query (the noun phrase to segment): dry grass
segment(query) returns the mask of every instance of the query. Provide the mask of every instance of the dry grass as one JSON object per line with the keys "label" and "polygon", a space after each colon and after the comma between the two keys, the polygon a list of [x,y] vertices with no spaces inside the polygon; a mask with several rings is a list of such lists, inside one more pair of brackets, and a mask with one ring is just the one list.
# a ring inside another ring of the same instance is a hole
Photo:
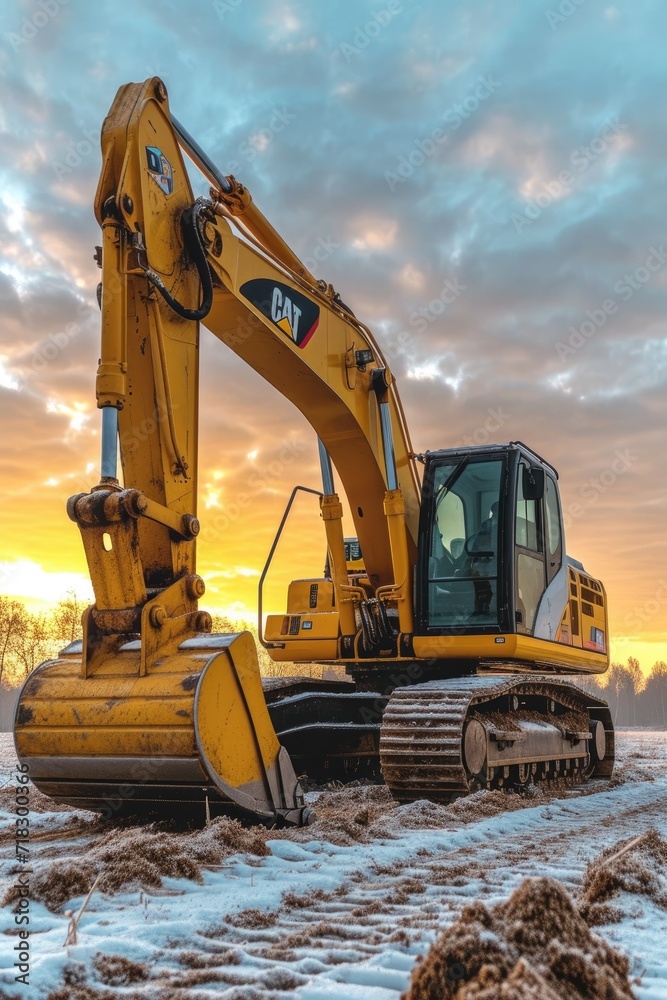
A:
{"label": "dry grass", "polygon": [[322,902],[330,900],[333,894],[329,893],[322,889],[317,889],[302,893],[298,893],[290,891],[283,892],[281,903],[283,908],[290,911],[308,908]]}
{"label": "dry grass", "polygon": [[544,794],[541,789],[533,786],[523,794],[493,790],[483,790],[456,800],[448,808],[449,815],[463,825],[479,822],[485,819],[494,817],[504,812],[515,811],[535,805],[535,801],[544,798]]}
{"label": "dry grass", "polygon": [[453,829],[494,817],[502,813],[514,811],[534,806],[536,801],[544,801],[544,792],[534,786],[522,794],[492,790],[482,790],[454,801],[446,805],[434,803],[424,799],[400,806],[395,806],[387,815],[386,810],[373,822],[370,833],[373,837],[391,837],[401,830],[420,829]]}
{"label": "dry grass", "polygon": [[237,965],[241,964],[242,960],[241,954],[236,950],[230,948],[222,952],[217,952],[214,954],[209,954],[191,951],[181,953],[177,955],[177,961],[182,965],[190,969],[200,969],[216,967],[227,965]]}
{"label": "dry grass", "polygon": [[264,978],[266,985],[275,990],[284,991],[292,991],[307,983],[309,977],[279,967],[268,972]]}
{"label": "dry grass", "polygon": [[119,955],[106,955],[98,952],[93,959],[93,966],[100,981],[104,984],[110,986],[128,986],[145,981],[149,974],[147,963],[138,963]]}
{"label": "dry grass", "polygon": [[667,909],[667,889],[664,884],[667,877],[667,842],[654,830],[650,830],[628,851],[619,857],[615,857],[631,839],[622,840],[608,848],[587,867],[581,896],[580,911],[591,926],[617,922],[622,918],[622,911],[610,901],[620,892],[646,896],[663,909]]}
{"label": "dry grass", "polygon": [[349,846],[355,843],[365,843],[377,835],[373,827],[374,822],[397,808],[397,804],[392,798],[386,786],[351,783],[341,787],[330,787],[324,791],[315,804],[316,821],[306,828],[299,830],[273,831],[273,836],[298,841],[309,841],[315,838],[322,839],[339,846]]}
{"label": "dry grass", "polygon": [[[263,828],[246,829],[236,820],[223,817],[214,820],[208,828],[192,833],[173,833],[160,830],[154,825],[112,829],[98,841],[87,847],[84,855],[51,862],[46,868],[34,875],[31,884],[32,898],[44,902],[51,910],[57,910],[69,901],[87,893],[97,874],[103,873],[98,888],[100,892],[115,893],[131,887],[160,889],[164,878],[187,878],[200,883],[202,870],[219,864],[226,858],[236,853],[248,853],[261,856],[267,854],[266,840],[269,833]],[[3,901],[3,905],[14,902],[15,891],[10,888]]]}
{"label": "dry grass", "polygon": [[632,1000],[633,994],[628,980],[629,966],[626,958],[593,934],[562,886],[553,879],[525,879],[507,902],[488,909],[480,901],[464,908],[459,920],[443,934],[414,972],[405,1000],[602,1000]]}
{"label": "dry grass", "polygon": [[266,929],[272,927],[276,924],[278,917],[277,913],[252,908],[244,910],[232,915],[227,918],[227,923],[234,927],[257,930],[258,929]]}
{"label": "dry grass", "polygon": [[621,765],[616,764],[608,787],[614,788],[627,783],[646,782],[651,782],[655,781],[655,774],[653,773],[654,763],[650,762],[644,765],[632,762],[628,762]]}
{"label": "dry grass", "polygon": [[[46,1000],[117,1000],[118,994],[114,991],[86,984],[76,984],[66,983],[65,985],[57,988],[47,995]],[[122,993],[123,1000],[147,1000],[145,991],[129,990]],[[151,1000],[163,1000],[158,993],[151,995]]]}

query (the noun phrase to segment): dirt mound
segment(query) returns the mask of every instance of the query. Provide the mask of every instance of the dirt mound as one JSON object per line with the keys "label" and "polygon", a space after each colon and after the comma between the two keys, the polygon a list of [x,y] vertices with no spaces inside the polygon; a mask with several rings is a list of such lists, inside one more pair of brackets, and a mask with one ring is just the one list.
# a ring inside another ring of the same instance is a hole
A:
{"label": "dirt mound", "polygon": [[449,815],[464,824],[479,822],[485,819],[494,817],[504,812],[510,812],[534,806],[536,802],[544,797],[543,791],[535,786],[530,786],[523,794],[503,792],[498,790],[481,790],[471,795],[463,797],[453,802],[448,808]]}
{"label": "dirt mound", "polygon": [[580,910],[589,924],[594,925],[617,922],[622,918],[622,910],[609,902],[621,892],[647,896],[661,908],[667,909],[667,842],[654,830],[649,830],[644,835],[620,841],[607,849],[587,867],[581,897]]}
{"label": "dirt mound", "polygon": [[492,790],[482,790],[456,800],[446,805],[433,803],[425,799],[399,806],[394,805],[394,809],[388,815],[384,811],[372,827],[372,832],[375,837],[391,837],[403,830],[420,829],[455,829],[468,824],[495,817],[501,813],[514,811],[534,806],[537,800],[544,799],[544,794],[540,789],[534,788],[522,794]]}
{"label": "dirt mound", "polygon": [[413,973],[411,985],[403,1000],[601,1000],[633,1000],[628,978],[629,966],[626,958],[592,933],[563,887],[555,879],[525,879],[506,902],[488,909],[479,901],[465,908],[458,921],[443,934]]}
{"label": "dirt mound", "polygon": [[[153,825],[142,827],[114,828],[94,844],[86,846],[85,854],[58,861],[52,860],[33,876],[31,883],[32,898],[43,902],[52,910],[60,909],[69,900],[87,894],[98,873],[103,874],[97,887],[100,892],[115,893],[131,886],[153,889],[161,888],[164,878],[186,878],[201,882],[201,870],[221,863],[226,857],[241,852],[262,856],[269,853],[265,842],[270,833],[262,827],[246,829],[238,821],[223,817],[215,819],[210,826],[194,833],[172,833],[159,830]],[[13,888],[4,896],[3,906],[15,901],[17,891]]]}
{"label": "dirt mound", "polygon": [[377,835],[377,830],[371,828],[374,822],[396,808],[398,804],[392,798],[386,786],[353,783],[339,788],[329,788],[321,793],[314,805],[316,819],[311,825],[299,830],[273,831],[273,839],[287,839],[299,841],[322,839],[339,846],[346,846],[358,842],[366,842]]}
{"label": "dirt mound", "polygon": [[450,807],[434,803],[425,799],[398,806],[389,816],[382,816],[374,829],[375,835],[391,836],[402,830],[419,829],[444,829],[451,825],[448,821],[450,815],[449,811]]}

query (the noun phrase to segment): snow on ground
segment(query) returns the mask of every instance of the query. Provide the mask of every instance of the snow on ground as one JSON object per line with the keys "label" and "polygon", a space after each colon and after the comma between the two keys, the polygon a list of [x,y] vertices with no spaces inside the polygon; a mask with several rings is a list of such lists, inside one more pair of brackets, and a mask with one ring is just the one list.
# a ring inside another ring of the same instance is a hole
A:
{"label": "snow on ground", "polygon": [[[131,886],[114,895],[97,892],[80,922],[77,946],[63,947],[69,919],[34,900],[31,905],[31,996],[44,997],[63,982],[83,977],[107,997],[165,996],[233,1000],[344,1000],[397,1000],[407,985],[416,960],[471,899],[491,904],[506,899],[526,876],[554,876],[574,895],[581,888],[586,866],[603,848],[653,827],[667,839],[667,732],[632,731],[619,732],[617,776],[610,785],[593,781],[585,789],[530,798],[484,793],[444,808],[421,802],[399,807],[387,801],[385,790],[371,787],[326,791],[312,797],[322,819],[311,827],[285,835],[267,832],[268,855],[238,854],[227,858],[214,870],[203,870],[203,882],[166,878],[160,890]],[[630,956],[638,1000],[667,1000],[667,911],[643,895],[623,895],[612,900],[625,913],[621,922],[595,929]],[[40,797],[33,819],[32,865],[36,874],[60,858],[83,858],[103,834],[89,813],[48,812],[48,801]],[[0,829],[1,893],[12,883],[12,803],[3,784],[13,767],[11,736],[0,736]],[[14,984],[5,948],[0,960],[0,996],[26,996],[25,988]],[[15,929],[10,905],[0,908],[0,940],[12,941]],[[123,957],[114,965],[98,955]],[[77,909],[81,896],[62,907]]]}

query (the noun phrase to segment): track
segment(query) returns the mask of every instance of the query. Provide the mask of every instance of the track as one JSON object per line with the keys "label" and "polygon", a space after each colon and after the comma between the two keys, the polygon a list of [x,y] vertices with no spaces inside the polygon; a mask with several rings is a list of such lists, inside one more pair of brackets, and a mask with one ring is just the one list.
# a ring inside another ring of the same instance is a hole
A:
{"label": "track", "polygon": [[382,774],[393,795],[400,803],[425,798],[442,803],[482,788],[524,787],[531,783],[551,787],[573,786],[592,776],[611,777],[614,758],[614,733],[609,710],[604,703],[565,680],[548,677],[528,678],[524,676],[475,676],[436,681],[395,690],[383,715],[380,745]]}

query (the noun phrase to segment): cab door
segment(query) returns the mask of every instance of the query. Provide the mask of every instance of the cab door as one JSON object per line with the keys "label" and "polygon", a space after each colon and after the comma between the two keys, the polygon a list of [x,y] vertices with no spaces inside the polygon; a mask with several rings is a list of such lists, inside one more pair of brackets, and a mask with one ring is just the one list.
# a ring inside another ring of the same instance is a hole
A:
{"label": "cab door", "polygon": [[547,584],[546,558],[544,540],[544,528],[543,497],[535,498],[527,498],[525,484],[530,477],[531,467],[523,457],[518,464],[514,531],[515,539],[515,603],[517,632],[524,634],[532,634],[538,607]]}

